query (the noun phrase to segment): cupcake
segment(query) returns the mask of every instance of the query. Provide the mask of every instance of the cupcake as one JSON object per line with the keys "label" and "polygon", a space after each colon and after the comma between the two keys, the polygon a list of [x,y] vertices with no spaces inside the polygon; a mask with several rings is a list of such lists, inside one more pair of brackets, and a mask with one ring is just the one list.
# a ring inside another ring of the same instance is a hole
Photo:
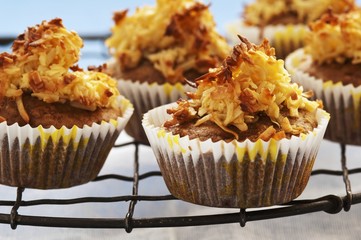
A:
{"label": "cupcake", "polygon": [[255,45],[240,36],[241,43],[235,46],[230,56],[225,59],[222,66],[211,70],[196,81],[197,87],[196,91],[188,94],[189,99],[158,107],[145,114],[142,123],[156,157],[166,184],[169,190],[175,197],[192,203],[216,207],[250,208],[267,206],[289,202],[300,195],[307,184],[315,158],[329,119],[329,114],[320,108],[320,103],[306,99],[309,93],[304,92],[296,83],[291,83],[289,75],[283,66],[283,61],[275,59],[274,50],[266,40],[260,45]]}
{"label": "cupcake", "polygon": [[0,53],[0,162],[1,166],[0,177],[0,183],[11,186],[42,189],[65,188],[89,182],[97,176],[102,167],[107,156],[119,134],[131,116],[133,108],[129,101],[119,94],[116,81],[104,73],[85,71],[74,65],[79,59],[80,49],[83,45],[82,39],[74,32],[67,30],[63,25],[61,19],[57,18],[29,28],[22,34],[17,37],[12,46],[12,53]]}
{"label": "cupcake", "polygon": [[325,138],[329,140],[346,144],[361,145],[361,119],[360,115],[361,85],[361,21],[361,10],[356,10],[345,14],[336,15],[331,12],[323,16],[320,20],[316,21],[310,25],[311,31],[305,38],[305,47],[294,52],[286,59],[286,67],[293,75],[293,80],[306,88],[315,91],[315,97],[319,98],[323,100],[325,109],[331,114],[330,128],[325,132]]}
{"label": "cupcake", "polygon": [[243,14],[242,21],[237,21],[229,26],[230,38],[232,42],[238,41],[235,38],[236,34],[240,33],[246,36],[250,41],[260,43],[264,37],[270,40],[271,45],[275,47],[277,56],[284,59],[291,52],[303,46],[303,40],[304,36],[308,30],[307,24],[317,19],[330,8],[336,13],[340,13],[349,11],[354,8],[355,0],[333,0],[311,1],[287,0],[257,0],[245,6]]}
{"label": "cupcake", "polygon": [[112,36],[106,40],[106,44],[109,48],[113,58],[108,64],[107,73],[118,79],[118,84],[123,94],[135,105],[135,112],[125,130],[131,136],[140,142],[149,144],[140,122],[144,113],[157,106],[176,101],[181,97],[185,97],[185,92],[193,89],[187,84],[187,80],[191,81],[207,72],[209,68],[215,68],[226,56],[231,51],[224,38],[216,32],[214,20],[207,6],[195,0],[175,0],[171,1],[157,0],[156,6],[137,8],[133,15],[128,15],[127,10],[115,13],[114,17],[115,25],[112,29]]}

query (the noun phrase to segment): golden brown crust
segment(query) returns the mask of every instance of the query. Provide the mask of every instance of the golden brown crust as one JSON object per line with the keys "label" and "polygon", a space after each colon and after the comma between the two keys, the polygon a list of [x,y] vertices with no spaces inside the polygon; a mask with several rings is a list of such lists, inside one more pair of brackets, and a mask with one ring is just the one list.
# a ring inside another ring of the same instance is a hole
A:
{"label": "golden brown crust", "polygon": [[0,68],[5,68],[5,67],[10,65],[14,63],[16,60],[16,56],[12,54],[5,52],[1,53],[0,54]]}
{"label": "golden brown crust", "polygon": [[116,25],[120,24],[120,22],[124,19],[125,19],[126,16],[128,12],[128,10],[124,10],[122,11],[116,11],[113,16],[113,21],[114,21]]}
{"label": "golden brown crust", "polygon": [[23,34],[20,34],[14,41],[12,47],[13,52],[15,53],[21,51],[23,51],[22,55],[23,54],[29,53],[30,47],[37,47],[41,46],[42,42],[38,42],[42,37],[42,33],[43,33],[50,30],[55,27],[58,28],[64,28],[63,24],[62,23],[62,19],[58,18],[55,18],[50,21],[46,24],[36,25],[38,26],[33,27],[29,27],[27,31]]}
{"label": "golden brown crust", "polygon": [[206,49],[206,45],[210,43],[209,39],[205,38],[204,36],[208,35],[209,29],[205,28],[205,26],[200,25],[199,22],[194,20],[194,16],[201,16],[202,12],[207,10],[208,6],[205,5],[197,2],[194,5],[182,12],[174,14],[171,18],[169,25],[166,27],[165,36],[170,36],[174,37],[178,41],[182,41],[186,40],[190,36],[195,37],[191,51],[201,51]]}

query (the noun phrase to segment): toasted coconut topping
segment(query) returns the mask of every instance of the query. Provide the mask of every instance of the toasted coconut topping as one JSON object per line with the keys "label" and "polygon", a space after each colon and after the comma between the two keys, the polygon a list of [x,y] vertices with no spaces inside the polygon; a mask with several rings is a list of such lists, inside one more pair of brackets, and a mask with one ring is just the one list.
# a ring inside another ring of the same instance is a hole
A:
{"label": "toasted coconut topping", "polygon": [[30,93],[35,97],[48,103],[69,101],[75,106],[90,110],[94,110],[98,107],[116,107],[117,103],[116,98],[119,94],[116,85],[116,81],[102,73],[96,72],[83,72],[77,65],[73,66],[79,59],[80,53],[80,49],[83,45],[82,39],[74,32],[66,30],[62,24],[62,20],[57,18],[48,22],[44,21],[38,26],[28,28],[26,32],[18,37],[14,42],[12,47],[13,53],[0,53],[0,98],[5,97],[16,98],[17,105],[20,113],[23,118],[28,121],[28,118],[22,103],[21,97],[24,92]]}
{"label": "toasted coconut topping", "polygon": [[205,72],[210,68],[214,67],[226,57],[230,49],[224,38],[216,33],[214,20],[209,11],[207,6],[193,0],[157,0],[157,5],[154,7],[147,6],[142,8],[137,8],[133,16],[127,16],[127,11],[116,12],[114,16],[115,25],[112,29],[112,36],[105,41],[113,55],[118,61],[122,70],[133,68],[143,59],[147,59],[153,63],[155,68],[159,70],[170,82],[183,81],[183,73],[188,70],[195,69]]}
{"label": "toasted coconut topping", "polygon": [[[230,126],[234,126],[241,131],[248,131],[248,124],[256,122],[261,114],[266,114],[284,133],[277,132],[272,128],[267,129],[260,137],[265,140],[271,138],[281,138],[286,133],[297,135],[308,131],[301,126],[295,126],[290,124],[289,117],[299,117],[299,108],[312,112],[320,105],[316,102],[310,101],[304,96],[302,88],[296,84],[290,82],[290,78],[288,73],[284,68],[284,62],[281,60],[276,60],[274,49],[270,47],[268,41],[264,40],[262,44],[258,46],[250,43],[247,39],[240,37],[241,43],[235,46],[230,56],[226,58],[221,67],[212,70],[208,73],[197,79],[197,90],[193,93],[188,93],[190,100],[179,100],[176,108],[168,110],[168,113],[174,115],[172,119],[165,123],[165,127],[196,120],[196,126],[208,121],[212,121],[225,131],[233,134],[237,140],[239,135],[231,130]],[[305,95],[309,96],[309,92]]]}
{"label": "toasted coconut topping", "polygon": [[268,23],[274,19],[286,15],[295,15],[300,23],[308,23],[317,19],[324,13],[329,9],[331,9],[336,13],[341,13],[349,11],[355,7],[355,0],[322,0],[316,1],[294,0],[256,0],[255,2],[246,6],[244,11],[244,15],[245,23],[252,25],[262,26]]}
{"label": "toasted coconut topping", "polygon": [[350,61],[354,64],[361,63],[361,10],[356,10],[345,14],[341,14],[337,15],[330,12],[326,14],[319,20],[311,24],[310,23],[311,32],[306,35],[305,44],[306,42],[305,52],[311,54],[314,61],[320,64],[332,62],[344,63],[346,61]]}

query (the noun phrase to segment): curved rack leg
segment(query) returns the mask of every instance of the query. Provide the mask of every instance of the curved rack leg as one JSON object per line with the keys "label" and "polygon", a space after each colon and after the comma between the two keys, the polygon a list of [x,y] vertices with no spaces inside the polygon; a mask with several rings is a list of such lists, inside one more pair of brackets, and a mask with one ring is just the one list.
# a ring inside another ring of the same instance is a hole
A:
{"label": "curved rack leg", "polygon": [[[135,147],[134,166],[134,178],[132,194],[133,196],[137,196],[138,194],[139,174],[139,143],[135,142]],[[133,228],[132,223],[132,219],[134,212],[135,206],[137,202],[136,200],[131,200],[129,206],[128,213],[126,214],[125,221],[125,229],[127,233],[130,233],[131,232]]]}
{"label": "curved rack leg", "polygon": [[15,230],[17,228],[17,224],[18,210],[21,205],[22,198],[22,194],[25,189],[20,187],[18,188],[17,189],[17,197],[13,207],[12,207],[10,215],[10,225],[13,230]]}
{"label": "curved rack leg", "polygon": [[246,209],[241,208],[240,211],[240,225],[241,227],[245,227],[247,221],[246,210]]}
{"label": "curved rack leg", "polygon": [[347,162],[346,155],[346,145],[343,143],[340,144],[341,150],[341,162],[342,166],[343,180],[345,184],[346,192],[346,197],[344,203],[344,209],[345,211],[349,211],[351,207],[352,203],[352,195],[351,184],[349,178],[349,174],[346,162]]}

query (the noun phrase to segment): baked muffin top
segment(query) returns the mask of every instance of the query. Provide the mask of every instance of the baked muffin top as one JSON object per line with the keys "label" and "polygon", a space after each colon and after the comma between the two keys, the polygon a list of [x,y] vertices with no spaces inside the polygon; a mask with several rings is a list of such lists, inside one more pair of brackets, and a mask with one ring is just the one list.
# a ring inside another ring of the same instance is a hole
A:
{"label": "baked muffin top", "polygon": [[311,55],[314,62],[320,65],[324,63],[344,63],[349,62],[353,64],[361,64],[361,10],[358,9],[344,14],[335,14],[331,11],[324,15],[318,20],[310,24],[311,31],[305,36],[305,52]]}
{"label": "baked muffin top", "polygon": [[215,27],[215,23],[211,14],[208,6],[194,0],[157,0],[156,6],[146,6],[141,8],[137,8],[133,15],[128,15],[128,10],[121,11],[114,14],[114,20],[115,24],[112,28],[112,36],[106,40],[106,45],[110,48],[110,52],[118,62],[122,70],[132,69],[138,66],[141,62],[148,61],[171,83],[180,82],[184,81],[184,72],[192,69],[196,69],[200,72],[207,72],[209,67],[215,67],[226,57],[230,50],[224,38],[217,33]]}
{"label": "baked muffin top", "polygon": [[263,26],[269,24],[279,24],[277,23],[286,24],[306,24],[317,19],[330,8],[336,13],[347,12],[355,7],[355,0],[323,0],[315,1],[293,0],[255,0],[252,4],[246,5],[243,13],[244,21],[247,25]]}
{"label": "baked muffin top", "polygon": [[[233,135],[235,139],[239,139],[239,132],[245,132],[249,130],[249,126],[263,121],[265,115],[272,124],[257,136],[264,140],[285,138],[287,134],[298,135],[310,130],[298,121],[290,121],[291,118],[296,119],[314,112],[322,103],[308,100],[310,93],[304,93],[302,88],[295,83],[291,83],[290,77],[284,66],[284,61],[275,59],[275,50],[269,46],[268,40],[264,40],[262,44],[258,45],[251,44],[247,39],[240,37],[241,43],[235,46],[230,56],[225,59],[221,67],[211,69],[209,73],[197,79],[197,90],[193,93],[188,93],[189,100],[179,100],[176,108],[166,110],[173,117],[163,125],[167,128],[192,122],[197,126],[210,122],[215,124],[224,131]],[[280,130],[277,132],[274,126]]]}
{"label": "baked muffin top", "polygon": [[28,94],[46,103],[68,103],[74,107],[92,111],[98,108],[112,108],[116,109],[120,107],[118,99],[120,95],[117,89],[116,81],[103,73],[90,71],[84,71],[75,65],[79,59],[80,53],[80,49],[83,45],[82,39],[73,31],[68,31],[63,25],[61,19],[57,18],[48,22],[44,21],[40,24],[29,28],[14,41],[12,48],[12,53],[0,53],[0,100],[4,98],[10,98],[15,100],[21,117],[27,122],[29,122],[29,117],[25,110],[22,100],[23,95]]}

